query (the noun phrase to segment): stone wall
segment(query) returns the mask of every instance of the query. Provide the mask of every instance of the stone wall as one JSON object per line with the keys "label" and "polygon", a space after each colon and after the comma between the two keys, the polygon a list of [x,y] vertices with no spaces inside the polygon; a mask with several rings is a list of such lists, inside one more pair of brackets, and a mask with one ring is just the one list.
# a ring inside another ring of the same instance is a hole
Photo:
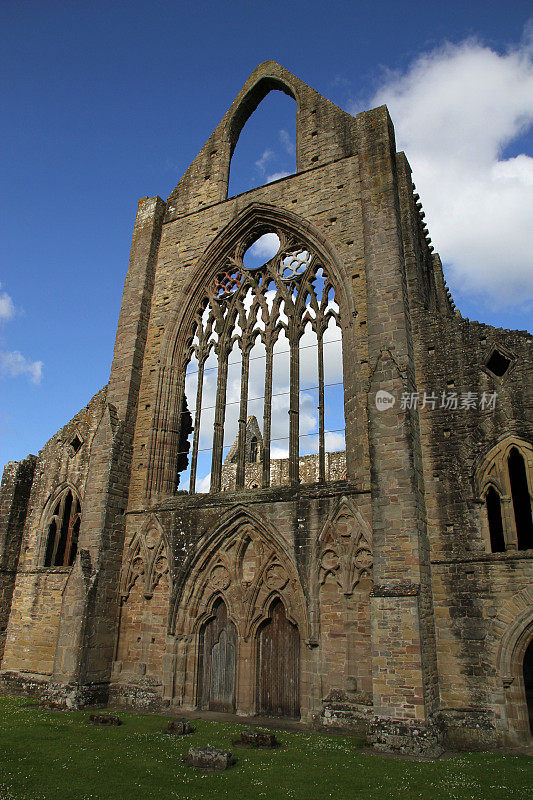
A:
{"label": "stone wall", "polygon": [[7,626],[11,610],[13,593],[19,561],[23,532],[28,510],[29,497],[34,474],[36,458],[30,455],[25,461],[8,463],[3,474],[0,490],[0,663],[3,656]]}
{"label": "stone wall", "polygon": [[[46,514],[62,491],[70,487],[81,498],[82,514],[88,467],[93,439],[101,419],[106,400],[105,388],[44,446],[37,457],[31,457],[30,462],[34,467],[31,472],[31,491],[27,491],[27,512],[23,520],[22,542],[2,664],[2,671],[20,671],[31,674],[52,675],[56,649],[59,621],[65,586],[71,572],[71,568],[43,567],[47,536]],[[75,439],[76,450],[71,446]],[[21,462],[22,468],[29,462]]]}

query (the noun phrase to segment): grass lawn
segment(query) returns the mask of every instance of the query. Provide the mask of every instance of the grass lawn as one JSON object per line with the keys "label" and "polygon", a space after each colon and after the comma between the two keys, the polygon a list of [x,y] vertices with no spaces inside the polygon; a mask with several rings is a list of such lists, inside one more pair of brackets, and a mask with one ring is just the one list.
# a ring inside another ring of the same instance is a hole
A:
{"label": "grass lawn", "polygon": [[435,762],[417,762],[386,758],[361,752],[361,741],[350,737],[302,732],[278,732],[277,736],[283,746],[274,751],[258,751],[236,748],[237,765],[223,773],[203,773],[187,767],[182,761],[191,745],[209,745],[232,750],[231,742],[247,726],[200,720],[194,721],[195,733],[184,737],[172,737],[165,734],[168,718],[119,712],[123,723],[120,727],[105,728],[88,725],[89,711],[64,713],[43,710],[29,699],[0,696],[0,800],[104,800],[211,799],[254,800],[258,798],[308,800],[353,800],[360,798],[371,800],[462,800],[468,798],[495,800],[530,800],[533,796],[533,760],[518,755],[465,754]]}

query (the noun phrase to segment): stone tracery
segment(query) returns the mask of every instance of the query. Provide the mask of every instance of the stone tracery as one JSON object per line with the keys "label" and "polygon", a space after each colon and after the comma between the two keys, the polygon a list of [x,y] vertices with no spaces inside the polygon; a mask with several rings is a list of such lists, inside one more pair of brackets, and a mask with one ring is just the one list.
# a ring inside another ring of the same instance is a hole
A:
{"label": "stone tracery", "polygon": [[142,585],[144,598],[150,599],[156,587],[161,580],[168,583],[169,568],[166,544],[162,529],[151,519],[146,527],[133,537],[128,548],[121,583],[121,595],[123,599],[127,599],[132,588],[137,581]]}
{"label": "stone tracery", "polygon": [[245,516],[231,525],[226,536],[218,536],[197,560],[177,601],[176,614],[172,627],[192,631],[198,629],[210,611],[217,597],[223,597],[229,615],[236,625],[240,636],[247,640],[268,615],[268,609],[274,597],[280,597],[291,620],[304,630],[306,616],[302,590],[296,570],[286,553],[252,521]]}
{"label": "stone tracery", "polygon": [[318,577],[321,586],[331,574],[344,594],[348,596],[352,594],[356,586],[364,575],[371,575],[373,559],[372,550],[371,531],[359,512],[344,498],[334,516],[326,525],[319,540],[319,553],[317,561]]}
{"label": "stone tracery", "polygon": [[[298,238],[279,228],[276,235],[281,243],[277,254],[259,267],[245,268],[243,254],[249,239],[242,240],[220,260],[225,264],[215,275],[208,286],[186,338],[187,343],[179,372],[186,372],[182,418],[193,416],[192,437],[180,436],[180,457],[190,456],[189,469],[177,477],[177,485],[192,492],[206,490],[205,480],[199,485],[199,462],[211,457],[210,491],[220,491],[223,456],[237,434],[236,488],[245,486],[246,421],[251,407],[261,405],[262,445],[262,486],[270,486],[270,465],[273,448],[288,452],[290,483],[300,482],[298,458],[309,444],[318,455],[318,481],[327,480],[325,452],[332,449],[329,436],[337,434],[336,443],[344,441],[344,413],[337,409],[335,419],[339,429],[327,431],[326,409],[334,403],[342,406],[342,389],[328,405],[326,393],[342,386],[340,310],[335,298],[335,291],[324,265],[316,253]],[[279,415],[273,421],[273,409],[280,407],[288,412],[288,430],[280,440],[275,431]],[[299,417],[305,410],[303,402],[317,419],[312,433],[302,432]],[[261,387],[254,390],[252,378],[262,368]],[[277,369],[287,371],[284,377],[272,378]],[[313,377],[307,381],[315,385],[306,387],[306,370]],[[301,436],[313,437],[301,446]],[[339,380],[327,384],[332,375]]]}

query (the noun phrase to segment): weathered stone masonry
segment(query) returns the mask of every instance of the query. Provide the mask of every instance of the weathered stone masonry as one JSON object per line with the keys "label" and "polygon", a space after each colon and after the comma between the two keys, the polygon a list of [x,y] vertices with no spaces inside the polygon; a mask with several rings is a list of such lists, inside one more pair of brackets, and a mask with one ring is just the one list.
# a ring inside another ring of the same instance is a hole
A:
{"label": "weathered stone masonry", "polygon": [[[471,747],[519,742],[531,735],[528,707],[533,633],[533,535],[530,531],[533,456],[531,336],[464,320],[456,311],[431,243],[406,156],[396,152],[393,127],[385,106],[351,117],[272,61],[257,67],[166,203],[158,197],[139,200],[109,384],[34,457],[6,466],[0,497],[0,643],[4,687],[57,697],[71,706],[107,702],[151,708],[210,709],[298,716],[305,721],[364,730],[378,749],[437,752],[443,743]],[[271,89],[293,96],[297,109],[297,173],[227,199],[230,158],[245,121]],[[323,338],[329,323],[341,338],[346,449],[328,453]],[[298,343],[305,330],[315,336],[318,359],[316,455],[302,455],[299,420],[301,351]],[[279,337],[287,342],[288,456],[270,458],[273,400],[272,370]],[[183,491],[185,468],[195,470],[201,448],[201,418],[208,412],[212,444],[211,492]],[[265,347],[264,401],[260,418],[249,418],[250,347],[259,340]],[[223,447],[229,416],[228,364],[231,346],[242,360],[240,400],[235,401],[236,439],[228,457]],[[277,234],[281,251],[256,272],[243,267],[244,250],[266,232]],[[188,374],[202,375],[209,352],[216,363],[216,401],[205,412],[200,389],[192,399]],[[497,392],[497,403],[460,407],[465,392],[487,398]],[[376,392],[390,392],[397,401],[384,410],[376,406]],[[443,407],[441,396],[455,393],[459,402]],[[419,405],[399,401],[418,392]],[[189,367],[195,352],[199,358],[195,373]]]}

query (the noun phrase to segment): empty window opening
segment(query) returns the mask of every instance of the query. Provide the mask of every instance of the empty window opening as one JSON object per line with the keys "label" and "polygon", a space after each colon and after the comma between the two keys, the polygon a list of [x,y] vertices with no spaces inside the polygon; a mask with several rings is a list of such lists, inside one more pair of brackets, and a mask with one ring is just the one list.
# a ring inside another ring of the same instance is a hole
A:
{"label": "empty window opening", "polygon": [[243,255],[243,264],[245,268],[251,270],[258,269],[279,253],[280,243],[279,236],[273,232],[267,232],[258,237],[248,248]]}
{"label": "empty window opening", "polygon": [[526,650],[523,665],[523,675],[525,692],[528,714],[530,730],[531,734],[533,734],[533,639],[529,644]]}
{"label": "empty window opening", "polygon": [[486,509],[490,535],[491,551],[495,553],[505,551],[505,543],[503,531],[503,526],[500,497],[498,492],[491,486],[488,490],[485,497]]}
{"label": "empty window opening", "polygon": [[48,567],[52,566],[63,567],[72,566],[76,556],[81,516],[81,509],[79,501],[70,490],[66,490],[56,502],[51,515],[46,525],[47,537],[44,562],[44,566]]}
{"label": "empty window opening", "polygon": [[292,174],[296,171],[296,102],[283,92],[278,90],[271,90],[248,120],[240,135],[231,160],[228,193],[228,198]]}
{"label": "empty window opening", "polygon": [[511,360],[504,355],[499,351],[496,348],[492,353],[486,365],[489,370],[498,377],[503,377],[511,364]]}
{"label": "empty window opening", "polygon": [[254,463],[257,461],[258,453],[259,449],[258,444],[258,439],[255,435],[251,438],[250,445],[249,458],[249,462]]}
{"label": "empty window opening", "polygon": [[83,443],[80,437],[76,434],[70,443],[70,447],[75,455],[80,449]]}
{"label": "empty window opening", "polygon": [[519,550],[528,549],[533,548],[533,523],[531,507],[531,501],[528,488],[528,484],[524,459],[516,447],[512,447],[508,460],[509,475],[517,535],[517,546]]}
{"label": "empty window opening", "polygon": [[238,254],[246,252],[246,242],[239,245],[207,288],[189,335],[189,344],[180,373],[185,375],[177,461],[177,489],[198,493],[327,481],[343,479],[346,473],[342,339],[339,307],[326,268],[315,252],[299,243],[293,235],[278,229],[273,257],[247,269]]}

